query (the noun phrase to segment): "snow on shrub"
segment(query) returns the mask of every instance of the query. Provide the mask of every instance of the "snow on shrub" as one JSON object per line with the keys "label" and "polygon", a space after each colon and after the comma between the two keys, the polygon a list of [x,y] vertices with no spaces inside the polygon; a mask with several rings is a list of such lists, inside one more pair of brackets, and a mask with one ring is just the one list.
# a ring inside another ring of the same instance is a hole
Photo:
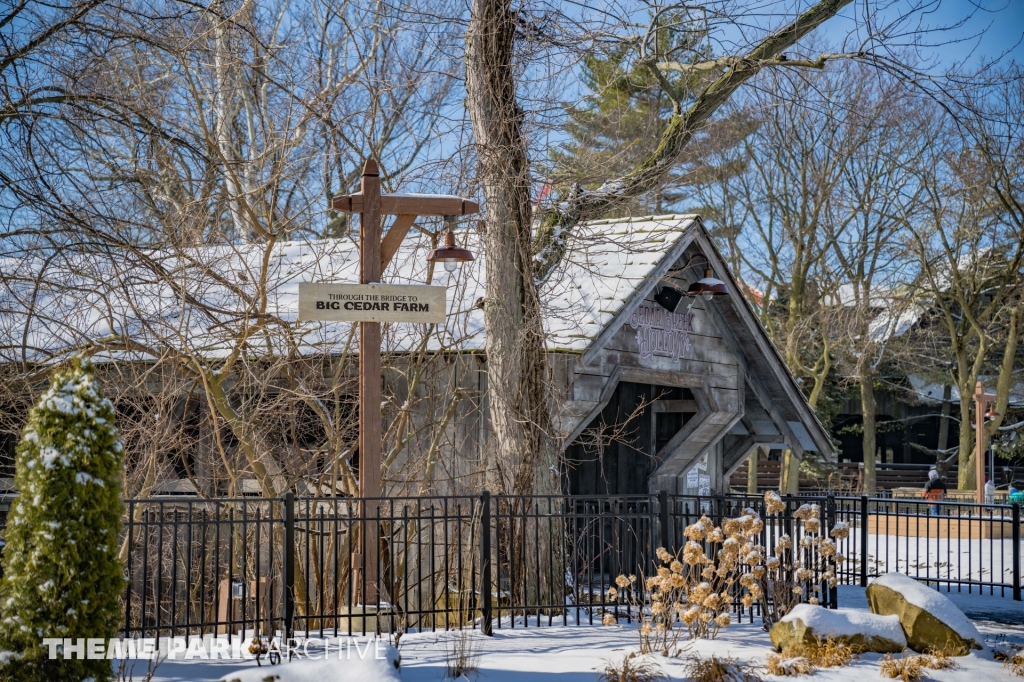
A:
{"label": "snow on shrub", "polygon": [[1005,668],[1007,668],[1012,675],[1020,677],[1024,677],[1024,649],[1015,649],[1008,654],[1005,659],[1003,664]]}
{"label": "snow on shrub", "polygon": [[630,652],[620,662],[606,661],[604,671],[598,674],[598,682],[660,682],[667,679],[656,664],[636,652]]}
{"label": "snow on shrub", "polygon": [[923,671],[927,669],[941,670],[946,669],[954,669],[959,666],[953,659],[950,653],[944,650],[939,650],[921,654],[914,654],[907,652],[900,658],[896,658],[891,655],[886,654],[881,661],[880,674],[883,678],[895,679],[899,678],[905,682],[913,682],[923,677]]}
{"label": "snow on shrub", "polygon": [[766,666],[768,674],[776,676],[789,676],[810,675],[814,673],[814,668],[806,657],[798,656],[795,657],[784,654],[771,653],[767,655]]}
{"label": "snow on shrub", "polygon": [[756,672],[753,666],[730,657],[720,657],[713,655],[707,658],[703,658],[693,653],[683,664],[683,675],[692,682],[761,682],[761,678]]}
{"label": "snow on shrub", "polygon": [[897,658],[887,653],[881,661],[880,668],[880,676],[884,678],[893,679],[900,679],[904,682],[915,682],[923,677],[923,672],[924,668],[920,657],[912,654]]}
{"label": "snow on shrub", "polygon": [[8,681],[73,682],[91,678],[97,682],[112,679],[112,665],[106,660],[49,659],[49,648],[43,645],[43,638],[116,638],[120,614],[118,598],[125,584],[116,553],[121,515],[122,447],[111,402],[102,397],[89,363],[75,357],[68,369],[54,373],[49,388],[32,411],[17,451],[15,485],[20,494],[10,507],[3,558],[4,573],[0,588],[0,658],[4,663],[0,675]]}

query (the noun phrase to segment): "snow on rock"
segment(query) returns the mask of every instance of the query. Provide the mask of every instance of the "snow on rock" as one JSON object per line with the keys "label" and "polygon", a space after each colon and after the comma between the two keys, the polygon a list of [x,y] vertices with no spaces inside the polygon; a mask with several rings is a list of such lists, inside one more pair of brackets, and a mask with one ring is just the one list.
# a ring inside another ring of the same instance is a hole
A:
{"label": "snow on rock", "polygon": [[218,682],[264,682],[268,679],[278,682],[400,682],[400,655],[395,647],[378,640],[364,650],[354,648],[342,649],[340,653],[331,650],[328,659],[297,659],[272,666],[248,667],[242,670],[225,674]]}
{"label": "snow on rock", "polygon": [[906,647],[907,641],[898,615],[877,615],[866,611],[851,609],[827,609],[818,605],[798,604],[772,628],[770,635],[773,643],[780,652],[786,646],[799,647],[805,644],[812,644],[818,638],[834,637],[861,651],[871,651],[881,653],[900,652]]}
{"label": "snow on rock", "polygon": [[875,579],[870,583],[890,588],[901,593],[908,602],[926,610],[941,620],[955,632],[964,639],[973,639],[980,642],[982,637],[975,626],[951,600],[944,595],[922,583],[902,573],[891,572]]}
{"label": "snow on rock", "polygon": [[874,614],[867,611],[845,608],[829,609],[816,605],[802,603],[795,606],[787,615],[782,618],[782,622],[799,619],[823,636],[843,637],[857,635],[878,636],[906,645],[906,639],[898,618],[894,616],[886,616]]}
{"label": "snow on rock", "polygon": [[873,613],[898,615],[910,647],[916,650],[951,648],[959,651],[956,655],[966,655],[970,648],[981,649],[983,639],[975,626],[949,598],[924,584],[902,573],[890,572],[872,581],[866,591],[869,604]]}

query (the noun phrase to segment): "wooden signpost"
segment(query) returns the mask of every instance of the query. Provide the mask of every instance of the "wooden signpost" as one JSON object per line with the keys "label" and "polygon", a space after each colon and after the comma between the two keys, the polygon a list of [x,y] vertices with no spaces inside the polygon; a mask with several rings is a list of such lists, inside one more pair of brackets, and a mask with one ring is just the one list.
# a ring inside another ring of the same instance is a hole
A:
{"label": "wooden signpost", "polygon": [[377,322],[444,323],[446,287],[438,286],[372,284],[366,285],[299,283],[299,320]]}
{"label": "wooden signpost", "polygon": [[[359,285],[300,283],[300,319],[359,322],[359,482],[362,518],[361,553],[352,555],[354,571],[365,571],[363,605],[378,605],[379,522],[376,503],[383,495],[381,480],[382,418],[381,321],[443,323],[445,312],[445,287],[380,285],[381,276],[418,216],[462,216],[478,213],[478,203],[457,196],[413,194],[382,194],[378,167],[374,159],[367,159],[363,169],[360,193],[332,198],[331,206],[334,211],[360,214],[359,246],[360,252]],[[382,233],[382,214],[393,214],[397,217],[386,234]]]}

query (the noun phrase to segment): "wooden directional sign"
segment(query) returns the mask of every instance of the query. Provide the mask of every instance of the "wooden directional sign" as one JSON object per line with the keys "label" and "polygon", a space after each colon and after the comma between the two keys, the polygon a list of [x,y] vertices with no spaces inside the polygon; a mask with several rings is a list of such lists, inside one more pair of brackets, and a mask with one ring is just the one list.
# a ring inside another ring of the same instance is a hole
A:
{"label": "wooden directional sign", "polygon": [[[445,287],[371,285],[378,281],[418,216],[462,216],[478,213],[479,205],[470,200],[448,195],[382,194],[379,168],[372,158],[364,163],[360,193],[332,198],[331,210],[360,214],[359,243],[360,262],[359,273],[361,286],[300,284],[300,319],[360,321],[359,340],[361,351],[359,357],[359,492],[361,498],[372,500],[383,497],[382,479],[381,358],[380,321],[443,322],[445,314]],[[359,535],[361,553],[353,553],[351,558],[365,557],[364,561],[353,563],[353,597],[365,604],[378,604],[377,573],[380,550],[378,522],[363,524]],[[382,234],[381,214],[397,216],[386,235]],[[371,502],[363,502],[362,512],[364,520],[374,518]]]}
{"label": "wooden directional sign", "polygon": [[446,311],[446,286],[370,284],[360,285],[352,284],[299,283],[299,320],[380,322],[444,323]]}

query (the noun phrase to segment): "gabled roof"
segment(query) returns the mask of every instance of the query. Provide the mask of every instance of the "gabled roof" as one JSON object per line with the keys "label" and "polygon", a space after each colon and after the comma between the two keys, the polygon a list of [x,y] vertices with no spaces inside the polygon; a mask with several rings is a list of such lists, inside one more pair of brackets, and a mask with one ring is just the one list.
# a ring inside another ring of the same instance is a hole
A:
{"label": "gabled roof", "polygon": [[[177,252],[162,252],[36,255],[0,261],[6,288],[0,291],[0,361],[43,360],[90,341],[121,333],[143,344],[184,346],[211,359],[223,354],[240,327],[256,319],[251,303],[261,288],[254,285],[266,260],[266,312],[273,320],[271,327],[281,332],[279,321],[295,325],[273,350],[282,352],[287,335],[305,353],[338,351],[344,346],[351,323],[296,322],[299,282],[358,282],[357,245],[351,238],[279,243],[269,250],[258,244],[204,246]],[[574,251],[541,288],[549,349],[583,352],[660,260],[666,249],[695,221],[695,217],[674,215],[599,222],[582,226],[578,239],[588,248]],[[485,296],[485,259],[479,257],[452,275],[437,267],[430,284],[448,286],[448,318],[442,333],[429,342],[433,349],[476,351],[485,348],[483,309],[476,304]],[[427,284],[426,240],[407,239],[385,272],[383,281],[405,284]],[[424,325],[391,324],[385,336],[385,348],[394,351],[413,349],[424,330]],[[479,256],[482,247],[478,234],[460,235]]]}
{"label": "gabled roof", "polygon": [[[278,244],[269,249],[259,244],[203,246],[175,252],[55,253],[0,260],[5,276],[0,294],[0,362],[47,361],[116,334],[148,347],[182,349],[211,359],[224,355],[242,327],[264,318],[271,333],[251,337],[249,352],[284,354],[292,348],[306,354],[339,352],[349,337],[351,323],[297,322],[299,282],[357,282],[357,243],[347,238]],[[581,363],[600,340],[624,324],[631,303],[644,299],[684,253],[701,252],[728,286],[731,295],[704,305],[744,370],[748,385],[791,443],[813,443],[820,452],[832,452],[830,442],[700,220],[694,215],[662,215],[598,221],[579,226],[565,257],[540,288],[549,350],[582,354]],[[448,320],[428,339],[431,350],[481,351],[485,348],[483,300],[486,275],[479,234],[460,234],[461,240],[479,256],[452,275],[437,267],[427,283],[426,238],[407,239],[382,277],[389,283],[445,285],[448,289]],[[383,346],[394,353],[417,348],[426,325],[386,324]],[[96,359],[147,359],[145,352],[125,349]]]}
{"label": "gabled roof", "polygon": [[817,451],[828,454],[836,451],[827,433],[803,395],[797,382],[748,301],[742,295],[742,287],[729,268],[714,242],[702,225],[697,225],[694,243],[715,266],[715,271],[728,285],[730,296],[715,298],[707,307],[721,319],[722,323],[719,328],[726,340],[733,344],[735,354],[742,354],[746,361],[747,383],[765,409],[786,421],[781,428],[789,433],[789,442],[806,447],[808,440],[814,443]]}
{"label": "gabled roof", "polygon": [[[645,300],[681,258],[686,258],[698,253],[706,258],[717,276],[726,282],[730,295],[698,302],[710,315],[732,354],[741,365],[749,388],[788,441],[807,450],[832,453],[834,449],[827,434],[803,395],[798,384],[756,314],[742,294],[744,286],[737,281],[700,219],[695,216],[672,243],[664,245],[656,262],[652,263],[643,279],[614,310],[609,310],[611,315],[581,359],[584,366],[598,353],[604,339],[609,339],[626,323],[633,304]],[[703,267],[686,271],[686,277],[691,281],[700,278]]]}

